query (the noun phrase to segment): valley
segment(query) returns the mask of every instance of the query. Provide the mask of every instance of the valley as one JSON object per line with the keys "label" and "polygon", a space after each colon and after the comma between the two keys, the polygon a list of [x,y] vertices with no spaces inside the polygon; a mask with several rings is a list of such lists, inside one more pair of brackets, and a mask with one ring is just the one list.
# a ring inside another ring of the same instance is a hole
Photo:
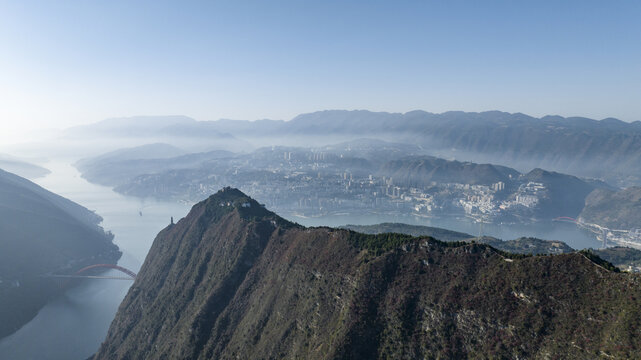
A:
{"label": "valley", "polygon": [[490,359],[494,360],[641,359],[641,26],[639,1],[310,1],[0,1],[0,360],[291,360]]}

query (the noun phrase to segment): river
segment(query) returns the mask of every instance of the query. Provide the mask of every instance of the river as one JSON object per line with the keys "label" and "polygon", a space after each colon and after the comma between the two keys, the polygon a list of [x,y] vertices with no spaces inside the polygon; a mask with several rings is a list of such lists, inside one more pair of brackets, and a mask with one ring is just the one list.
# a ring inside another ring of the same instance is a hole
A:
{"label": "river", "polygon": [[[15,360],[27,359],[42,360],[64,360],[85,359],[95,352],[106,335],[109,326],[120,304],[132,282],[121,280],[88,280],[48,303],[32,321],[10,336],[0,340],[0,359]],[[172,216],[177,220],[185,216],[190,209],[190,205],[138,199],[117,194],[109,188],[88,183],[69,162],[60,161],[46,165],[53,173],[35,182],[47,189],[72,200],[96,212],[104,218],[102,226],[115,234],[114,241],[124,253],[118,264],[134,271],[138,271],[157,233],[168,225]],[[589,233],[579,230],[575,225],[555,222],[504,226],[486,224],[482,226],[467,219],[431,219],[412,216],[400,216],[392,217],[379,215],[351,216],[330,216],[318,218],[304,218],[289,216],[289,220],[308,226],[338,226],[347,224],[366,225],[384,222],[403,222],[411,224],[441,227],[476,235],[480,232],[503,239],[511,239],[523,236],[532,236],[546,239],[563,240],[574,248],[599,247],[599,243]]]}
{"label": "river", "polygon": [[[109,326],[132,281],[120,280],[87,280],[48,303],[32,321],[10,336],[0,340],[0,359],[15,360],[25,359],[44,360],[64,360],[85,359],[95,352],[105,337]],[[123,196],[116,193],[107,187],[91,184],[81,178],[77,170],[71,166],[69,162],[62,161],[46,164],[52,173],[45,177],[34,181],[45,188],[95,211],[105,219],[101,225],[107,230],[111,230],[115,235],[114,241],[123,253],[119,265],[137,272],[140,268],[156,234],[170,223],[170,218],[179,219],[185,216],[191,207],[183,204],[144,200]],[[112,271],[115,276],[122,276],[120,272]]]}

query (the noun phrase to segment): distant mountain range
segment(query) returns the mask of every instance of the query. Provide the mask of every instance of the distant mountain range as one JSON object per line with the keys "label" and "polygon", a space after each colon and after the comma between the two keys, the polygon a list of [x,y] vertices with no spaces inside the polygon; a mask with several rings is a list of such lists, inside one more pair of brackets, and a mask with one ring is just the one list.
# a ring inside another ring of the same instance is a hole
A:
{"label": "distant mountain range", "polygon": [[25,179],[4,171],[0,170],[0,337],[8,335],[33,318],[41,307],[53,296],[62,290],[50,279],[44,279],[40,276],[54,272],[61,274],[69,273],[95,263],[114,263],[120,256],[117,246],[112,243],[113,234],[107,233],[97,224],[102,220],[98,215],[71,201],[52,193]]}
{"label": "distant mountain range", "polygon": [[36,165],[27,161],[5,154],[0,154],[0,169],[9,172],[13,173],[26,178],[33,179],[37,178],[42,177],[50,173],[50,171],[42,166]]}
{"label": "distant mountain range", "polygon": [[543,358],[552,355],[562,358],[638,358],[641,354],[641,339],[636,335],[641,317],[641,288],[635,275],[617,272],[612,265],[587,251],[548,256],[514,255],[481,243],[443,242],[427,236],[417,237],[399,234],[368,235],[342,229],[305,228],[284,220],[238,190],[227,188],[195,205],[187,216],[159,233],[133,285],[129,290],[95,359],[158,359],[181,358],[197,359],[256,358],[348,359],[461,358]]}
{"label": "distant mountain range", "polygon": [[126,184],[138,176],[146,174],[153,174],[173,170],[198,168],[207,162],[226,157],[235,156],[235,154],[223,150],[219,150],[201,153],[188,154],[183,150],[168,144],[156,143],[137,147],[121,149],[98,156],[79,160],[74,165],[88,181],[99,184],[114,187]]}
{"label": "distant mountain range", "polygon": [[168,142],[180,148],[203,151],[212,150],[232,150],[237,151],[253,147],[248,142],[238,139],[231,134],[220,130],[216,123],[210,122],[201,122],[185,116],[136,116],[132,117],[106,119],[97,123],[69,128],[63,131],[61,135],[62,140],[69,141],[69,140],[94,143],[92,147],[98,144],[102,146],[111,146],[115,143],[125,144],[133,147],[147,143]]}
{"label": "distant mountain range", "polygon": [[[97,156],[91,159],[94,162],[111,162],[133,160],[160,159],[165,159],[180,156],[186,154],[186,151],[172,145],[161,143],[155,143],[151,144],[147,144],[135,147],[120,149]],[[85,163],[82,159],[76,163],[81,166]]]}
{"label": "distant mountain range", "polygon": [[77,126],[70,128],[65,131],[65,135],[69,137],[111,137],[115,136],[122,137],[140,137],[147,136],[164,132],[167,128],[186,127],[192,126],[198,123],[194,119],[184,116],[133,116],[135,117],[113,118],[107,119],[93,124]]}
{"label": "distant mountain range", "polygon": [[[331,110],[299,115],[290,121],[269,120],[249,121],[234,120],[198,121],[185,117],[139,117],[107,120],[97,124],[72,129],[71,133],[99,136],[114,134],[121,136],[165,136],[169,139],[211,139],[212,148],[231,148],[212,145],[221,139],[231,139],[235,153],[215,152],[202,152],[167,158],[165,151],[169,145],[148,145],[146,157],[114,153],[102,158],[88,159],[77,164],[85,177],[93,182],[116,187],[119,192],[139,196],[165,196],[197,200],[206,195],[194,187],[214,181],[231,181],[228,164],[245,176],[269,179],[275,175],[257,159],[264,157],[263,163],[276,164],[285,152],[299,153],[304,148],[323,155],[323,162],[355,176],[379,175],[391,178],[396,185],[423,187],[443,181],[487,185],[503,181],[509,189],[510,179],[545,183],[550,190],[537,206],[541,213],[552,216],[578,216],[584,209],[586,196],[595,189],[617,190],[601,180],[619,186],[641,185],[641,122],[626,123],[615,119],[594,120],[585,118],[550,116],[536,118],[522,114],[493,111],[479,113],[449,112],[438,114],[416,111],[403,114],[379,112]],[[271,141],[282,145],[308,143],[305,147],[272,146],[258,149],[243,144],[255,141],[265,144]],[[631,217],[625,226],[641,227]],[[348,140],[335,145],[326,145],[338,139]],[[214,185],[241,185],[233,181]],[[596,212],[588,210],[583,217],[589,217]],[[129,149],[134,153],[142,150]]]}
{"label": "distant mountain range", "polygon": [[585,177],[597,177],[622,186],[641,184],[641,121],[629,123],[610,118],[598,121],[589,118],[550,116],[536,118],[524,114],[493,111],[476,113],[455,111],[438,114],[421,111],[414,111],[402,114],[381,112],[330,110],[300,115],[289,121],[271,120],[248,121],[238,120],[199,121],[184,117],[138,117],[106,120],[100,123],[69,129],[67,135],[72,136],[158,136],[204,138],[223,140],[273,138],[283,145],[313,144],[334,142],[338,139],[350,140],[367,137],[411,144],[431,151],[432,155],[464,161],[499,164],[525,170],[539,167]]}
{"label": "distant mountain range", "polygon": [[479,162],[489,162],[524,169],[539,167],[582,176],[600,177],[609,180],[615,179],[626,184],[639,180],[641,169],[641,122],[626,123],[615,119],[594,120],[585,118],[552,116],[537,118],[518,113],[513,114],[495,111],[478,113],[450,112],[439,114],[416,111],[403,114],[375,113],[364,111],[323,111],[315,113],[300,115],[289,122],[273,124],[279,133],[308,134],[357,134],[370,137],[374,134],[390,139],[400,139],[437,151],[444,156],[454,156],[458,159]]}
{"label": "distant mountain range", "polygon": [[[149,196],[187,200],[198,200],[204,196],[193,189],[201,184],[209,184],[212,178],[222,185],[242,186],[239,181],[248,182],[274,175],[274,169],[284,168],[283,154],[290,154],[290,172],[300,172],[304,169],[313,168],[316,161],[323,163],[313,175],[348,171],[353,176],[366,177],[371,174],[388,179],[390,184],[408,187],[425,188],[438,184],[451,183],[491,186],[502,181],[506,189],[496,195],[506,199],[515,198],[520,185],[532,182],[543,184],[546,188],[537,205],[528,211],[530,217],[551,218],[562,216],[578,216],[583,208],[585,199],[592,190],[599,188],[612,189],[608,184],[599,181],[582,179],[570,175],[538,169],[522,174],[516,170],[505,166],[448,160],[422,154],[423,150],[416,146],[369,139],[359,139],[351,142],[324,146],[319,148],[279,147],[261,148],[249,153],[234,153],[223,151],[189,154],[173,157],[165,157],[178,150],[168,144],[153,144],[120,150],[93,158],[83,159],[75,164],[85,178],[92,182],[113,187],[124,194],[145,197]],[[239,170],[243,176],[237,175]]]}

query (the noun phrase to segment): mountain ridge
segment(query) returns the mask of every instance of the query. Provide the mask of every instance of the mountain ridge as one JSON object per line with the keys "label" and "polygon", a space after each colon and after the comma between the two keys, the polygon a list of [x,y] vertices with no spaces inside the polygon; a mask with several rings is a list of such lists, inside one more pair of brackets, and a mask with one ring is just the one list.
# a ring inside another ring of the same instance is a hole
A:
{"label": "mountain ridge", "polygon": [[[545,168],[552,170],[572,173],[578,176],[600,178],[620,186],[641,185],[641,130],[641,121],[625,122],[611,118],[596,120],[583,117],[563,117],[555,115],[544,116],[539,118],[520,113],[510,113],[498,111],[473,112],[453,111],[436,114],[418,110],[404,113],[373,112],[365,110],[326,110],[299,115],[288,121],[277,120],[243,121],[234,122],[230,120],[177,122],[168,132],[157,129],[156,135],[186,137],[215,137],[223,140],[229,137],[260,139],[276,138],[291,144],[310,143],[327,136],[338,137],[345,141],[364,136],[419,145],[432,151],[434,155],[448,158],[453,156],[460,160],[482,163],[495,163],[519,169]],[[237,147],[245,143],[234,141]]]}
{"label": "mountain ridge", "polygon": [[275,358],[296,357],[314,359],[340,358],[511,357],[564,356],[587,359],[602,351],[609,356],[628,357],[639,354],[641,343],[629,333],[638,325],[641,294],[639,280],[629,274],[612,272],[589,260],[587,255],[576,253],[547,256],[510,256],[484,244],[446,243],[428,237],[416,238],[396,234],[370,235],[323,227],[306,228],[287,222],[251,201],[242,193],[226,189],[195,205],[185,218],[159,232],[136,280],[120,308],[95,359],[158,358]]}

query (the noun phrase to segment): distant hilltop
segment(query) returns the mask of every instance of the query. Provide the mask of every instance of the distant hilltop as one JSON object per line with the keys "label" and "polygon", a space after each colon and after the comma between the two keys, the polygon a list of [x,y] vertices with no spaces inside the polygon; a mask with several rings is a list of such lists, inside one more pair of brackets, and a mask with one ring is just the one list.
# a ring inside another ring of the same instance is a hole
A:
{"label": "distant hilltop", "polygon": [[42,177],[50,173],[50,171],[43,167],[13,156],[5,154],[0,154],[0,169],[29,179],[33,179],[37,178]]}

